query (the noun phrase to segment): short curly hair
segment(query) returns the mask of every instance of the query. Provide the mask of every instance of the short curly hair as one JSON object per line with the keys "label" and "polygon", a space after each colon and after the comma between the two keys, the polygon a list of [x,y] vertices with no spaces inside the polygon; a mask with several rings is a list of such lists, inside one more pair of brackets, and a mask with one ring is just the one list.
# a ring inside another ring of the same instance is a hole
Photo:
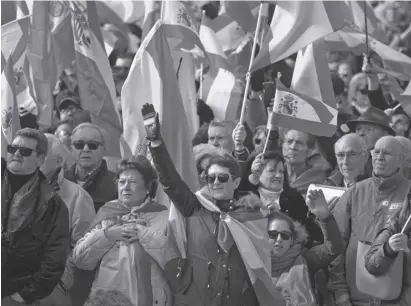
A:
{"label": "short curly hair", "polygon": [[142,155],[133,156],[121,159],[117,165],[116,177],[119,178],[122,172],[129,170],[136,170],[143,176],[143,180],[148,188],[149,194],[153,199],[155,197],[158,185],[157,179],[158,177],[156,172],[151,165],[150,161],[146,157]]}

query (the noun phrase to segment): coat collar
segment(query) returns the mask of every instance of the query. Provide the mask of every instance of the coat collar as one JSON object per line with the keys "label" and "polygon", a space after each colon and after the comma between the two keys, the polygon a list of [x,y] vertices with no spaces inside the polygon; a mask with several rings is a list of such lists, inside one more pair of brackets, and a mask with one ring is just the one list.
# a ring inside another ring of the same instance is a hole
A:
{"label": "coat collar", "polygon": [[402,171],[400,168],[395,174],[387,178],[383,178],[377,177],[373,172],[372,179],[373,181],[375,186],[381,191],[388,191],[394,188],[398,185],[399,185],[402,180],[404,180],[404,176]]}

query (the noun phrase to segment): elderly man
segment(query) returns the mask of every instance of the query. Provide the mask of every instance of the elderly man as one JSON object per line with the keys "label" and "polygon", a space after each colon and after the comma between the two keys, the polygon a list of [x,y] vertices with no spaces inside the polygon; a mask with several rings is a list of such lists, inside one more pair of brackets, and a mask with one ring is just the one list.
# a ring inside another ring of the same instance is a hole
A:
{"label": "elderly man", "polygon": [[411,140],[407,138],[400,136],[396,136],[395,138],[401,143],[404,149],[405,158],[402,169],[405,177],[411,180]]}
{"label": "elderly man", "polygon": [[60,197],[48,183],[46,179],[39,169],[43,162],[47,152],[47,139],[44,134],[36,130],[26,128],[18,131],[11,145],[7,146],[7,168],[2,175],[2,212],[1,216],[2,232],[2,266],[1,270],[2,278],[1,288],[2,296],[1,304],[5,306],[10,305],[31,304],[51,294],[63,275],[69,246],[69,220],[67,207]]}
{"label": "elderly man", "polygon": [[287,171],[289,176],[289,182],[291,187],[297,189],[304,197],[310,184],[323,184],[327,177],[326,173],[322,168],[312,167],[307,164],[307,161],[310,153],[315,147],[315,139],[312,135],[302,132],[294,130],[288,130],[285,135],[282,150],[283,156],[286,162]]}
{"label": "elderly man", "polygon": [[48,140],[48,152],[44,162],[40,169],[47,179],[55,188],[67,207],[69,212],[69,223],[71,236],[70,247],[70,252],[66,264],[66,268],[62,278],[58,285],[50,296],[40,302],[41,306],[57,305],[66,306],[71,306],[71,299],[68,293],[74,282],[74,263],[72,262],[71,253],[77,242],[84,234],[90,225],[96,214],[92,198],[83,188],[76,184],[65,179],[63,175],[63,166],[70,153],[64,145],[56,136],[49,134],[45,134]]}
{"label": "elderly man", "polygon": [[[98,126],[88,123],[84,123],[79,125],[73,130],[71,139],[72,141],[72,151],[77,163],[67,170],[64,175],[66,179],[79,185],[86,190],[93,200],[94,206],[96,213],[105,203],[118,198],[115,182],[116,177],[114,173],[108,170],[106,161],[103,158],[105,151],[105,143],[103,134]],[[71,295],[73,299],[73,305],[83,305],[90,292],[93,280],[95,275],[95,271],[90,271],[76,270],[75,278],[81,280],[76,282],[71,290]]]}
{"label": "elderly man", "polygon": [[348,286],[351,297],[351,301],[353,305],[369,305],[373,302],[372,298],[361,293],[356,286],[356,266],[357,246],[359,241],[367,241],[372,242],[379,231],[385,224],[389,217],[396,213],[403,203],[411,185],[411,182],[405,178],[401,169],[404,159],[404,150],[402,145],[392,136],[384,136],[377,141],[374,148],[371,152],[372,156],[373,170],[373,176],[355,184],[345,192],[336,205],[333,212],[342,233],[345,242],[347,246],[345,254],[340,259],[340,264],[345,264],[346,282]]}
{"label": "elderly man", "polygon": [[337,171],[327,179],[326,184],[331,186],[344,187],[350,187],[357,182],[367,178],[364,174],[366,164],[368,157],[368,153],[366,144],[363,138],[353,133],[351,133],[341,137],[335,144],[334,149],[338,167],[338,171]]}
{"label": "elderly man", "polygon": [[117,193],[115,183],[115,174],[107,169],[106,161],[103,159],[105,152],[105,142],[103,134],[98,126],[88,123],[82,123],[73,130],[71,139],[72,141],[72,151],[77,163],[67,170],[64,175],[66,179],[78,184],[86,190],[92,198],[96,212],[107,202],[117,198]]}
{"label": "elderly man", "polygon": [[[354,132],[365,140],[367,146],[367,150],[370,151],[373,149],[376,143],[381,137],[390,135],[395,136],[395,132],[390,126],[390,118],[381,110],[377,108],[371,106],[359,117],[355,120],[347,121],[347,124],[351,131]],[[371,177],[373,168],[372,169],[372,165],[371,156],[369,156],[366,166],[365,174]]]}

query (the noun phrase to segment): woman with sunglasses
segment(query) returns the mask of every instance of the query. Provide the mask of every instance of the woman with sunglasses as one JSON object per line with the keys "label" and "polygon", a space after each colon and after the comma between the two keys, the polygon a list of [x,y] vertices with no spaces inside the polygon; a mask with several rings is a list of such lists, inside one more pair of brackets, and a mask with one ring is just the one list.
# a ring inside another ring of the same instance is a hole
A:
{"label": "woman with sunglasses", "polygon": [[135,305],[159,305],[168,306],[172,305],[171,293],[164,276],[163,268],[168,258],[173,257],[175,253],[173,248],[169,247],[167,235],[168,211],[166,207],[158,204],[154,200],[157,188],[157,176],[149,161],[142,155],[135,157],[123,159],[119,161],[117,173],[117,181],[118,199],[108,202],[101,208],[84,237],[79,240],[73,252],[73,260],[78,268],[86,270],[93,270],[98,268],[92,287],[89,299],[93,300],[101,289],[108,291],[117,290],[122,292]]}
{"label": "woman with sunglasses", "polygon": [[311,211],[317,218],[324,236],[324,244],[314,246],[308,249],[306,245],[308,239],[308,235],[303,226],[299,223],[294,221],[288,216],[280,212],[276,212],[269,217],[268,230],[269,235],[272,246],[271,254],[272,278],[274,285],[279,295],[276,306],[287,305],[301,305],[314,306],[318,305],[315,296],[315,291],[312,286],[315,272],[326,267],[333,259],[343,251],[343,243],[340,231],[334,218],[328,209],[328,205],[321,190],[313,190],[307,195],[308,199],[307,204]]}

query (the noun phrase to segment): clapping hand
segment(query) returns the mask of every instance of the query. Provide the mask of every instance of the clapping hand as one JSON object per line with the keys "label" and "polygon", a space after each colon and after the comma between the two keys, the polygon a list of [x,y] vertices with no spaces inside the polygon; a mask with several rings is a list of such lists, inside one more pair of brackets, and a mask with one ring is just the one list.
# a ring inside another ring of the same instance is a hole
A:
{"label": "clapping hand", "polygon": [[326,200],[323,192],[320,188],[319,190],[312,190],[308,193],[307,198],[307,205],[312,213],[319,219],[325,219],[330,216],[330,212],[327,201]]}
{"label": "clapping hand", "polygon": [[388,243],[392,250],[396,252],[403,251],[405,251],[407,254],[409,251],[407,237],[406,235],[401,233],[397,233],[390,237]]}
{"label": "clapping hand", "polygon": [[141,110],[147,135],[147,139],[151,141],[159,140],[161,139],[160,130],[160,125],[158,115],[155,110],[154,106],[151,104],[146,103],[142,106]]}

